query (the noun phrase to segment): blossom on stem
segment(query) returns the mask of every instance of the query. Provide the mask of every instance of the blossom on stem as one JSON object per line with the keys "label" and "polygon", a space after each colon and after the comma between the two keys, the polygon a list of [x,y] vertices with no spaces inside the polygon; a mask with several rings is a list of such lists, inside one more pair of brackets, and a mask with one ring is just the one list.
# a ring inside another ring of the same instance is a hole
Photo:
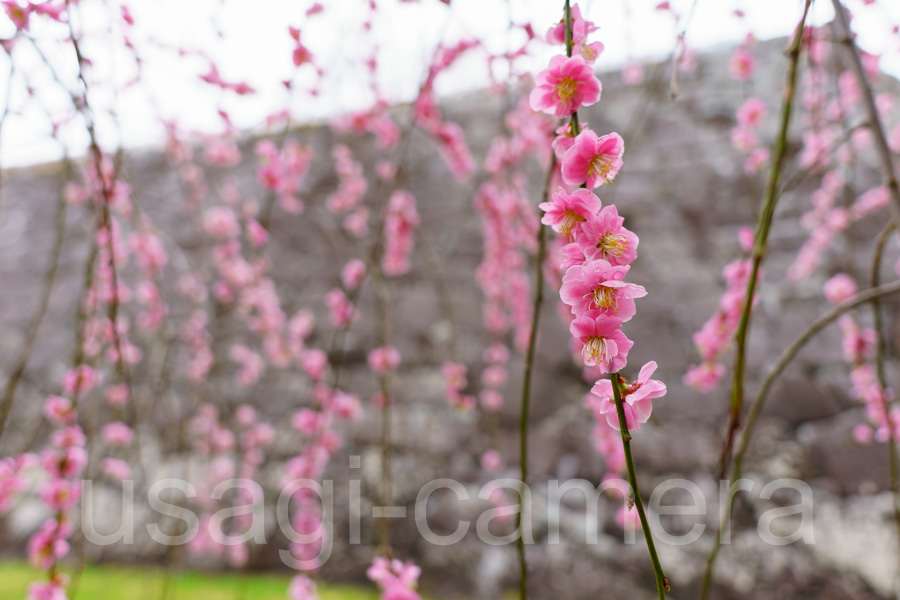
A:
{"label": "blossom on stem", "polygon": [[390,560],[383,557],[376,557],[367,571],[367,577],[382,589],[381,600],[420,600],[420,596],[415,591],[418,579],[422,570],[411,562],[403,562],[396,559]]}
{"label": "blossom on stem", "polygon": [[[638,379],[630,383],[621,384],[620,390],[627,427],[631,431],[638,431],[641,425],[648,420],[652,411],[652,400],[664,396],[667,391],[666,385],[662,382],[650,378],[657,368],[657,362],[651,361],[643,366],[639,374]],[[596,382],[586,400],[586,404],[598,415],[605,415],[608,425],[616,430],[620,428],[611,379],[605,378]]]}
{"label": "blossom on stem", "polygon": [[579,189],[571,194],[567,193],[561,186],[552,196],[552,202],[540,203],[539,208],[545,212],[541,222],[545,225],[551,226],[554,231],[561,234],[564,238],[573,239],[581,224],[593,218],[601,208],[601,201],[596,195],[585,189]]}
{"label": "blossom on stem", "polygon": [[641,286],[622,281],[630,267],[626,266],[613,266],[605,260],[599,259],[580,265],[571,266],[566,272],[563,278],[560,296],[563,302],[570,306],[573,314],[579,316],[597,311],[610,316],[614,316],[624,322],[632,318],[636,312],[634,299],[646,296],[646,290]]}
{"label": "blossom on stem", "polygon": [[571,115],[583,106],[588,106],[597,102],[601,94],[601,84],[594,74],[592,66],[580,56],[568,57],[559,55],[552,58],[548,68],[537,75],[535,88],[530,93],[529,100],[531,108],[537,112],[543,112],[563,119]]}
{"label": "blossom on stem", "polygon": [[574,319],[570,325],[570,332],[582,345],[581,355],[585,365],[599,367],[602,374],[619,371],[627,364],[627,353],[634,344],[621,331],[621,319],[598,313],[585,315]]}
{"label": "blossom on stem", "polygon": [[602,209],[598,214],[596,218],[582,225],[580,233],[575,242],[587,260],[604,259],[613,266],[628,265],[636,259],[639,240],[637,236],[623,226],[624,219],[618,215],[617,209],[613,204]]}
{"label": "blossom on stem", "polygon": [[620,135],[614,132],[599,138],[593,131],[585,130],[576,137],[572,146],[565,154],[561,168],[562,178],[566,184],[575,186],[585,184],[588,189],[594,189],[602,184],[609,184],[614,180],[623,164],[624,142]]}

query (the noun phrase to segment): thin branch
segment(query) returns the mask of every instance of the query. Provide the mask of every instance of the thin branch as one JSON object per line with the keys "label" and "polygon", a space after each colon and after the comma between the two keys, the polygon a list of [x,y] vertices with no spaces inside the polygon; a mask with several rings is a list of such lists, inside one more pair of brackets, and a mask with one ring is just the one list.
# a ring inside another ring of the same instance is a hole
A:
{"label": "thin branch", "polygon": [[718,480],[724,479],[730,460],[734,438],[740,424],[744,393],[743,386],[746,351],[746,342],[750,325],[752,307],[758,281],[760,269],[766,253],[766,244],[778,199],[779,180],[787,149],[787,139],[795,92],[801,44],[803,38],[804,26],[812,0],[806,0],[802,16],[796,28],[789,52],[789,70],[783,97],[779,131],[774,144],[773,159],[765,194],[765,199],[758,222],[752,258],[751,271],[744,296],[742,313],[735,337],[735,358],[730,403],[729,422],[719,463]]}
{"label": "thin branch", "polygon": [[[890,424],[891,420],[888,400],[886,395],[882,395],[882,399],[885,421],[888,425],[888,437],[887,441],[889,468],[889,484],[892,495],[892,503],[895,525],[900,540],[900,491],[898,491],[898,481],[900,481],[900,465],[898,465],[896,434]],[[885,366],[886,354],[883,315],[879,298],[872,298],[871,305],[873,314],[874,328],[876,332],[876,369],[880,387],[883,392],[888,388]],[[896,224],[892,221],[882,230],[877,239],[870,272],[870,284],[872,288],[877,288],[880,284],[880,273],[883,255],[887,240],[896,228]]]}
{"label": "thin branch", "polygon": [[[864,291],[835,306],[816,320],[784,350],[768,374],[756,396],[749,412],[738,449],[735,454],[734,465],[729,482],[731,484],[742,476],[743,462],[758,418],[769,392],[775,381],[801,349],[818,333],[845,313],[861,305],[883,297],[900,292],[900,281]],[[708,598],[711,583],[712,569],[722,542],[722,535],[730,521],[730,504],[726,502],[714,545],[707,559],[700,599]]]}
{"label": "thin branch", "polygon": [[[14,367],[8,379],[3,396],[0,400],[0,438],[2,438],[10,412],[14,403],[16,391],[25,371],[47,309],[54,284],[59,264],[59,259],[65,235],[66,212],[67,204],[61,189],[59,196],[54,224],[54,239],[47,267],[44,274],[42,290],[38,299],[37,306],[28,327],[25,338]],[[71,165],[67,159],[66,164],[68,175],[71,170]]]}
{"label": "thin branch", "polygon": [[891,151],[886,138],[885,131],[875,100],[874,96],[859,54],[850,30],[845,10],[839,0],[832,0],[836,14],[835,23],[839,29],[840,42],[846,47],[851,66],[856,78],[873,136],[874,145],[873,149],[878,157],[881,164],[886,186],[890,192],[892,216],[895,221],[900,224],[900,188]]}
{"label": "thin branch", "polygon": [[655,576],[659,600],[665,600],[666,596],[665,592],[670,590],[670,585],[660,563],[642,501],[638,486],[630,444],[632,439],[628,429],[621,392],[622,379],[618,373],[611,373],[610,376],[624,451],[627,471],[633,501],[641,523],[643,532],[648,548]]}

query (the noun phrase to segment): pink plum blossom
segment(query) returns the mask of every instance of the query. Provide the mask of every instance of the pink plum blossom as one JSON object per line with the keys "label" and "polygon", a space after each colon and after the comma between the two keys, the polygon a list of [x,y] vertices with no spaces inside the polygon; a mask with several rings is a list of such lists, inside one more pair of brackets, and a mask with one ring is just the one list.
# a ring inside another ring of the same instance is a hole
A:
{"label": "pink plum blossom", "polygon": [[366,267],[364,262],[358,259],[353,259],[345,264],[341,272],[341,280],[347,290],[355,290],[361,285],[366,273]]}
{"label": "pink plum blossom", "polygon": [[737,121],[740,126],[748,128],[755,128],[760,125],[766,114],[766,105],[759,97],[751,97],[746,100],[737,111]]}
{"label": "pink plum blossom", "polygon": [[571,335],[582,344],[581,354],[585,365],[601,367],[601,372],[618,372],[627,364],[627,355],[634,343],[622,333],[621,328],[622,320],[599,313],[594,315],[584,315],[573,320],[570,326]]}
{"label": "pink plum blossom", "polygon": [[583,224],[575,243],[582,253],[585,260],[591,260],[602,259],[614,266],[627,265],[631,263],[636,259],[639,240],[637,236],[623,226],[624,219],[618,215],[617,209],[613,204],[603,208],[596,218]]}
{"label": "pink plum blossom", "polygon": [[313,580],[304,575],[296,575],[291,581],[289,585],[288,594],[290,600],[318,600],[319,597],[316,590],[316,585]]}
{"label": "pink plum blossom", "polygon": [[127,462],[114,458],[104,458],[102,465],[104,474],[113,479],[120,481],[122,481],[129,478],[131,471]]}
{"label": "pink plum blossom", "polygon": [[[622,385],[621,390],[623,406],[627,426],[630,431],[637,431],[649,418],[652,411],[652,400],[665,395],[667,391],[665,384],[657,380],[650,379],[657,367],[656,362],[652,361],[643,366],[637,380]],[[620,428],[613,390],[612,383],[609,379],[600,379],[593,387],[587,401],[589,407],[596,411],[598,415],[605,415],[608,425],[616,430]]]}
{"label": "pink plum blossom", "polygon": [[741,81],[746,81],[750,79],[755,71],[756,63],[756,59],[746,46],[741,46],[734,51],[730,59],[728,68],[730,76],[735,79]]}
{"label": "pink plum blossom", "polygon": [[837,304],[843,302],[857,293],[857,287],[855,281],[848,275],[844,273],[839,273],[831,278],[825,283],[823,291],[826,298],[830,303]]}
{"label": "pink plum blossom", "polygon": [[395,370],[400,363],[401,357],[398,351],[395,347],[389,346],[376,348],[371,351],[368,356],[368,364],[370,369],[375,373],[382,374]]}
{"label": "pink plum blossom", "polygon": [[716,387],[723,376],[725,371],[724,365],[712,362],[705,362],[698,366],[691,366],[685,374],[683,380],[685,385],[702,392],[710,392]]}
{"label": "pink plum blossom", "polygon": [[586,189],[581,188],[570,194],[561,186],[552,196],[552,202],[541,203],[539,207],[545,213],[541,221],[544,225],[550,225],[553,230],[568,239],[574,239],[580,224],[592,219],[600,210],[602,205],[600,199],[594,194]]}
{"label": "pink plum blossom", "polygon": [[641,286],[622,281],[630,267],[626,266],[613,266],[605,260],[599,259],[588,262],[581,266],[576,265],[569,268],[563,277],[560,295],[563,302],[570,306],[573,314],[579,316],[598,311],[609,316],[615,316],[624,322],[629,320],[636,313],[634,299],[646,296],[646,290]]}
{"label": "pink plum blossom", "polygon": [[101,435],[103,441],[111,446],[124,446],[129,444],[133,437],[133,433],[132,429],[122,422],[114,422],[106,425],[103,429]]}
{"label": "pink plum blossom", "polygon": [[49,420],[58,425],[69,425],[74,423],[77,417],[77,413],[71,400],[64,397],[53,395],[49,395],[46,400],[44,407],[44,414]]}
{"label": "pink plum blossom", "polygon": [[575,186],[585,184],[588,189],[594,189],[602,184],[608,184],[612,182],[623,165],[624,141],[618,133],[613,133],[599,137],[592,131],[584,130],[576,137],[572,146],[566,153],[562,163],[561,170],[562,178],[566,184]]}
{"label": "pink plum blossom", "polygon": [[601,83],[594,75],[592,66],[580,56],[568,57],[559,55],[552,58],[548,68],[537,75],[535,88],[531,92],[529,98],[531,108],[535,111],[544,112],[559,118],[568,117],[583,106],[590,106],[599,100],[601,92]]}

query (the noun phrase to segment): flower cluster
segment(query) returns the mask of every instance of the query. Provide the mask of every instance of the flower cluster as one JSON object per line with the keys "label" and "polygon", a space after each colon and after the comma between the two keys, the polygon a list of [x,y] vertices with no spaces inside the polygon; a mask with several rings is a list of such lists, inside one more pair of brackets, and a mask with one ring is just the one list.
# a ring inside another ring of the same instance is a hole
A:
{"label": "flower cluster", "polygon": [[[644,287],[625,281],[631,263],[637,258],[638,237],[626,228],[614,205],[605,206],[591,190],[613,181],[623,165],[624,141],[616,132],[600,136],[573,117],[569,124],[558,129],[552,146],[560,161],[559,175],[566,186],[582,186],[572,191],[561,185],[540,207],[544,212],[542,223],[551,227],[562,239],[558,267],[561,274],[560,299],[569,308],[570,332],[588,373],[595,378],[623,370],[633,343],[622,331],[622,325],[636,314],[635,300],[646,295]],[[564,43],[571,38],[568,56],[556,56],[538,76],[530,100],[532,109],[561,117],[573,116],[580,108],[599,101],[601,87],[587,58],[595,58],[603,45],[587,43],[587,35],[597,29],[594,24],[584,20],[576,4],[571,10],[569,23],[564,22],[550,29],[547,37],[550,42]],[[619,384],[626,407],[626,426],[636,429],[649,418],[652,399],[666,394],[665,384],[649,379],[657,363],[648,363],[636,382]],[[610,426],[619,427],[610,379],[604,378],[597,381],[588,404],[600,419],[604,415]],[[565,30],[567,26],[572,27],[569,36]]]}
{"label": "flower cluster", "polygon": [[418,579],[421,573],[421,569],[410,562],[405,563],[397,559],[392,560],[382,557],[376,557],[367,571],[368,578],[377,584],[381,590],[381,600],[421,600],[416,590]]}
{"label": "flower cluster", "polygon": [[[693,341],[702,360],[701,365],[690,365],[683,379],[685,384],[704,393],[713,391],[725,373],[725,367],[721,362],[722,355],[727,351],[738,327],[742,313],[747,284],[751,271],[751,259],[742,258],[725,265],[722,275],[727,287],[720,300],[718,309],[693,336]],[[742,230],[740,236],[743,247],[748,252],[752,247],[752,234],[747,230]]]}

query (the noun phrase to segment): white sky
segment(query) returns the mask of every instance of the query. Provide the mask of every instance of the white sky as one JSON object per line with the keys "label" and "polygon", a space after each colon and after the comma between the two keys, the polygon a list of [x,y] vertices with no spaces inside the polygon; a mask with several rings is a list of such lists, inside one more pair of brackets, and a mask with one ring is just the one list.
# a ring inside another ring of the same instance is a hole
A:
{"label": "white sky", "polygon": [[[109,4],[80,0],[76,30],[83,24],[99,41],[84,44],[84,54],[93,61],[91,102],[98,110],[98,132],[105,148],[157,146],[163,139],[159,116],[176,120],[185,131],[219,132],[223,126],[215,110],[224,107],[240,129],[258,129],[267,115],[285,110],[289,97],[281,82],[294,74],[288,25],[300,28],[303,41],[326,71],[326,83],[318,99],[295,93],[291,110],[296,121],[314,120],[367,106],[373,99],[359,66],[376,42],[380,47],[379,87],[392,102],[412,100],[424,74],[425,64],[441,36],[450,41],[473,36],[485,39],[492,49],[517,47],[522,41],[521,31],[512,40],[507,30],[510,18],[517,23],[531,22],[539,36],[561,16],[562,0],[452,0],[452,9],[435,0],[423,0],[418,4],[398,4],[398,0],[380,0],[371,34],[364,34],[360,27],[368,12],[366,0],[322,0],[326,11],[309,19],[304,13],[314,0],[149,0],[128,3],[136,23],[132,37],[144,62],[143,84],[112,94],[109,81],[127,82],[135,73],[134,58],[112,37],[121,41],[121,19],[110,21]],[[70,111],[69,102],[27,41],[19,41],[14,51],[17,68],[11,94],[11,111],[0,136],[0,162],[5,168],[60,158],[58,144],[48,137],[49,127],[42,104],[57,115]],[[581,0],[583,12],[602,28],[597,35],[607,48],[596,66],[601,70],[613,69],[633,60],[667,58],[671,53],[678,28],[668,14],[653,10],[659,0]],[[699,0],[688,31],[688,45],[700,49],[737,43],[750,31],[762,40],[789,34],[801,13],[802,0]],[[859,0],[847,1],[857,16],[853,25],[865,50],[884,55],[880,66],[888,72],[900,77],[900,40],[890,29],[900,22],[900,0],[883,0],[865,8]],[[65,28],[34,16],[31,31],[35,38],[52,40],[40,46],[66,83],[76,89],[72,50],[64,44]],[[150,43],[151,38],[171,47],[204,51],[217,61],[221,74],[228,81],[247,81],[258,93],[241,97],[211,89],[198,79],[209,67],[200,56],[181,56]],[[473,53],[439,79],[438,92],[449,93],[484,87],[487,81],[485,61]],[[63,138],[79,154],[87,141],[82,122],[75,120],[63,131]],[[811,22],[821,25],[834,17],[830,0],[816,0]],[[0,55],[0,106],[5,98],[9,58]],[[547,49],[524,68],[536,73],[557,49]],[[26,96],[23,73],[37,92],[41,105]],[[0,37],[8,37],[14,29],[0,13]],[[296,81],[301,89],[311,81],[311,70],[305,67]],[[693,0],[674,0],[671,4],[684,15]],[[742,21],[732,15],[736,7],[747,13]],[[118,123],[107,113],[114,106]],[[214,35],[217,25],[224,37]]]}

